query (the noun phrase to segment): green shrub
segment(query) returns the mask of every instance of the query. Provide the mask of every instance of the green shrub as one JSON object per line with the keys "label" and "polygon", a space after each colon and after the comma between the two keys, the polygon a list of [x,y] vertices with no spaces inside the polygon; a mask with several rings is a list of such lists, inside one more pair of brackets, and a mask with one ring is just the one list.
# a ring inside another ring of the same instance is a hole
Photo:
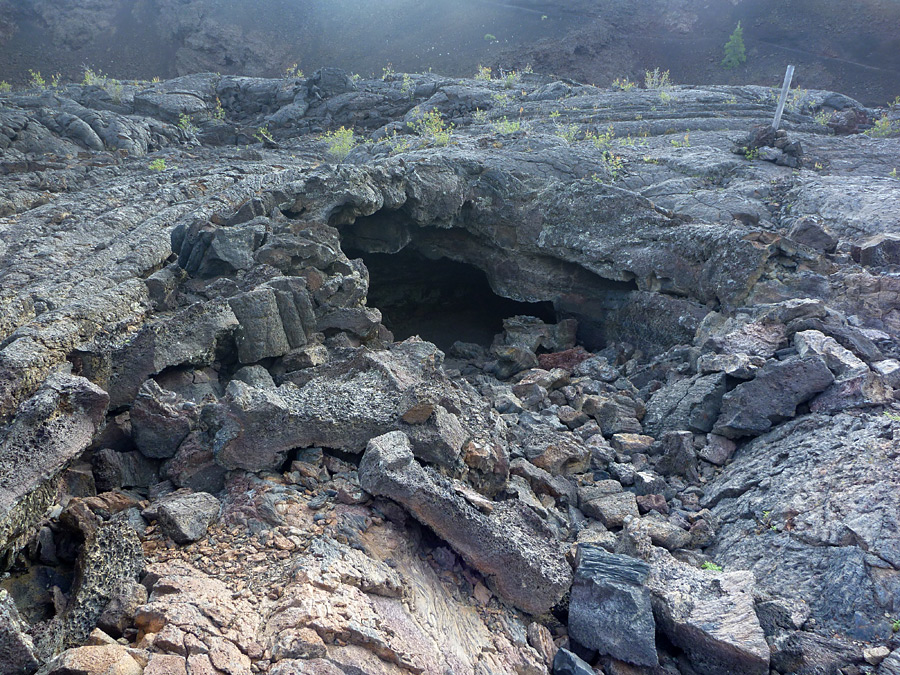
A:
{"label": "green shrub", "polygon": [[492,68],[479,65],[476,73],[474,79],[482,81],[490,81],[492,77]]}
{"label": "green shrub", "polygon": [[349,129],[341,125],[340,129],[326,133],[325,137],[328,148],[328,153],[333,157],[339,161],[344,160],[356,146],[358,144],[353,129]]}
{"label": "green shrub", "polygon": [[626,77],[622,78],[616,78],[612,83],[611,88],[622,91],[629,91],[636,87],[636,83],[632,82]]}
{"label": "green shrub", "polygon": [[505,115],[503,118],[493,123],[492,128],[497,134],[510,134],[518,132],[521,128],[521,123],[518,121],[510,121]]}
{"label": "green shrub", "polygon": [[299,68],[297,63],[293,63],[293,64],[285,69],[284,74],[284,79],[298,79],[303,77],[304,75],[303,71]]}
{"label": "green shrub", "polygon": [[46,82],[39,71],[36,71],[29,69],[29,86],[33,88],[44,89],[46,86]]}
{"label": "green shrub", "polygon": [[886,138],[891,137],[900,133],[900,127],[892,123],[887,114],[885,114],[875,122],[874,127],[865,131],[865,135],[876,138]]}
{"label": "green shrub", "polygon": [[410,75],[405,72],[402,76],[402,80],[400,90],[402,94],[412,100],[415,96],[415,83]]}
{"label": "green shrub", "polygon": [[498,42],[498,41],[495,35],[488,33],[487,32],[484,36],[484,40],[491,43]]}
{"label": "green shrub", "polygon": [[670,80],[670,70],[662,71],[658,68],[656,68],[651,71],[649,70],[645,71],[645,77],[644,81],[646,89],[666,89],[671,88],[672,84]]}
{"label": "green shrub", "polygon": [[701,569],[709,571],[721,572],[723,570],[722,566],[716,564],[712,562],[707,561],[701,565]]}
{"label": "green shrub", "polygon": [[441,147],[448,145],[450,140],[453,124],[447,125],[440,113],[436,108],[431,111],[425,112],[418,120],[407,122],[408,126],[413,129],[415,133],[431,142],[436,146]]}
{"label": "green shrub", "polygon": [[747,58],[743,36],[743,31],[740,20],[724,47],[724,57],[720,65],[727,69],[733,69],[746,62]]}
{"label": "green shrub", "polygon": [[215,105],[212,111],[212,118],[218,120],[224,120],[225,116],[225,111],[218,96],[217,95]]}
{"label": "green shrub", "polygon": [[558,124],[556,130],[555,134],[570,144],[576,141],[580,128],[575,124],[567,124],[569,125]]}
{"label": "green shrub", "polygon": [[593,133],[589,132],[585,135],[585,139],[591,141],[597,149],[603,150],[609,148],[615,135],[613,125],[610,124],[605,132]]}
{"label": "green shrub", "polygon": [[152,171],[163,172],[167,169],[166,162],[165,158],[158,158],[149,163],[148,168]]}
{"label": "green shrub", "polygon": [[10,84],[8,82],[4,81],[0,81],[0,93],[6,93],[10,92],[12,88]]}
{"label": "green shrub", "polygon": [[196,133],[198,129],[191,119],[192,118],[183,112],[179,117],[178,126],[185,132],[189,134]]}

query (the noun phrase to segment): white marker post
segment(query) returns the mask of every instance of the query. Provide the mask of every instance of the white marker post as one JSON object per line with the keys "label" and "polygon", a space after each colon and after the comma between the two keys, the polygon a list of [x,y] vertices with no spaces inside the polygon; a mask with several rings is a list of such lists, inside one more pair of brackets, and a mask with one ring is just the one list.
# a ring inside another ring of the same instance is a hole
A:
{"label": "white marker post", "polygon": [[786,100],[791,84],[794,71],[794,66],[788,64],[784,80],[775,115],[772,126],[773,130],[777,131],[779,128]]}

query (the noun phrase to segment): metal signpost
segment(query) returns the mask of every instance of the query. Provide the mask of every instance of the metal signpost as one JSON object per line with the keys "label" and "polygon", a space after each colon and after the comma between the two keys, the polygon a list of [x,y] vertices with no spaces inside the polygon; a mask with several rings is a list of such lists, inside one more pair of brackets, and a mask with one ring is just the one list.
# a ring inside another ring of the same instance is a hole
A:
{"label": "metal signpost", "polygon": [[787,68],[776,111],[772,126],[774,131],[777,131],[780,125],[781,120],[786,100],[791,84],[794,71],[794,65],[788,65]]}

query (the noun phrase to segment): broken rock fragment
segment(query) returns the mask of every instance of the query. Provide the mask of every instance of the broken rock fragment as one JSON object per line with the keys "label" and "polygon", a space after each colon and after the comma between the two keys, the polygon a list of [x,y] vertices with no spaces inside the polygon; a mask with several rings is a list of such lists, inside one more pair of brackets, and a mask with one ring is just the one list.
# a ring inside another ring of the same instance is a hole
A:
{"label": "broken rock fragment", "polygon": [[721,413],[712,432],[730,438],[761,434],[772,428],[773,424],[794,416],[798,405],[810,399],[816,394],[826,389],[834,380],[834,376],[819,355],[793,356],[783,361],[771,362],[759,371],[755,379],[741,384],[724,396]]}
{"label": "broken rock fragment", "polygon": [[213,495],[203,492],[178,496],[167,500],[159,507],[158,514],[159,523],[164,533],[179,544],[186,544],[204,537],[211,523],[219,516],[220,503]]}
{"label": "broken rock fragment", "polygon": [[561,545],[538,517],[516,501],[490,503],[490,513],[484,513],[464,497],[466,490],[454,490],[452,482],[416,463],[409,439],[402,432],[393,432],[371,439],[361,461],[359,471],[361,487],[375,495],[388,497],[400,503],[418,520],[431,528],[486,577],[495,590],[507,601],[526,612],[540,614],[554,606],[569,588],[572,574]]}
{"label": "broken rock fragment", "polygon": [[684,650],[695,670],[703,675],[729,675],[736,673],[751,675],[769,675],[770,651],[755,611],[753,598],[754,578],[750,572],[711,572],[698,569],[677,560],[667,551],[653,547],[648,560],[650,567],[647,585],[651,593],[654,616],[661,631],[678,647]]}
{"label": "broken rock fragment", "polygon": [[646,562],[629,556],[609,554],[597,545],[579,544],[576,561],[577,567],[571,593],[569,608],[569,633],[578,642],[605,655],[640,666],[656,666],[658,661],[655,642],[655,627],[649,591],[645,584],[651,569]]}

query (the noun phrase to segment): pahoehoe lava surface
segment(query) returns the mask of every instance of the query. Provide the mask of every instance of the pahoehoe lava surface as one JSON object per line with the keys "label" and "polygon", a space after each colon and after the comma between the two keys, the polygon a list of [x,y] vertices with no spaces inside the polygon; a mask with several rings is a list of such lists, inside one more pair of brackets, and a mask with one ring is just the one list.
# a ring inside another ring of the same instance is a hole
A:
{"label": "pahoehoe lava surface", "polygon": [[[775,105],[770,87],[710,85],[611,91],[529,72],[489,81],[403,73],[372,80],[327,67],[304,77],[272,79],[203,73],[157,82],[81,85],[0,94],[0,565],[0,673],[529,674],[583,672],[664,674],[900,673],[900,346],[900,139],[861,134],[897,111],[871,109],[840,93],[812,89],[792,99],[778,134],[767,129]],[[389,324],[421,332],[396,341]]]}

